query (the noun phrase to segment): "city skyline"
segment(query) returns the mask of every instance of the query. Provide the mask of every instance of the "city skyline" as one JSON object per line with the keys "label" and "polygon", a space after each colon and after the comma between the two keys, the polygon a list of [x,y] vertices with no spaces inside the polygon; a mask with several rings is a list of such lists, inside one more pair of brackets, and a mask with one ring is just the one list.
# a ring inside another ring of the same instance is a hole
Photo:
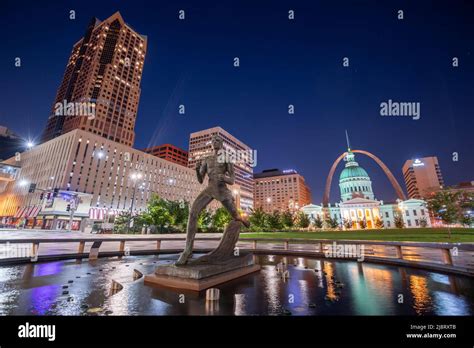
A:
{"label": "city skyline", "polygon": [[[13,5],[6,2],[4,14],[16,14],[3,19],[9,27],[23,15],[33,24],[42,18],[63,20],[64,34],[52,42],[41,42],[45,56],[31,62],[38,43],[33,37],[30,41],[8,42],[9,49],[2,52],[2,75],[9,86],[0,113],[0,123],[23,136],[39,136],[44,127],[72,44],[80,38],[92,15],[104,20],[118,10],[130,26],[148,37],[149,48],[145,61],[141,96],[138,111],[135,148],[143,148],[164,143],[169,143],[187,149],[188,134],[219,125],[258,151],[256,172],[270,168],[294,168],[306,178],[316,204],[324,189],[324,182],[332,162],[345,151],[344,129],[348,128],[354,148],[370,151],[382,159],[393,172],[399,183],[403,183],[402,166],[406,160],[420,157],[437,156],[448,186],[473,179],[474,162],[468,151],[473,147],[470,134],[473,90],[468,77],[473,73],[471,52],[466,42],[472,23],[467,22],[470,9],[458,2],[443,10],[456,14],[456,23],[443,17],[448,30],[445,39],[438,43],[444,54],[440,55],[428,46],[417,47],[413,56],[397,51],[380,41],[377,35],[365,31],[362,18],[385,22],[386,29],[393,33],[392,41],[404,44],[409,49],[419,42],[408,36],[403,26],[421,26],[415,19],[421,19],[420,4],[404,4],[406,21],[397,23],[395,7],[378,5],[376,10],[347,6],[338,14],[329,6],[281,3],[268,9],[268,19],[258,18],[265,6],[243,2],[217,15],[214,7],[209,15],[223,30],[212,35],[211,27],[193,5],[162,5],[153,21],[140,10],[122,5],[113,10],[99,6],[58,6],[49,13],[33,4],[37,16],[15,13]],[[421,118],[417,120],[398,118],[384,118],[379,115],[379,104],[387,100],[416,101],[421,102]],[[377,198],[393,202],[395,195],[382,171],[367,159],[358,158],[373,180]],[[335,29],[320,13],[344,18],[352,15],[353,32],[343,32],[349,28]],[[310,28],[332,32],[331,38],[319,37],[313,40],[304,29],[313,16],[322,21]],[[229,11],[235,10],[236,17],[243,16],[249,5],[255,11],[249,14],[249,28],[232,29],[236,19],[229,17]],[[366,45],[367,52],[355,47],[346,36],[355,39],[363,34],[368,42],[380,44],[380,55]],[[211,37],[200,45],[187,39],[185,34],[190,30],[198,30]],[[257,47],[250,33],[261,33],[278,47]],[[429,18],[423,17],[427,29],[442,35],[435,24],[442,18],[435,16],[432,11]],[[316,44],[326,55],[309,64],[316,50],[300,51],[308,44]],[[32,107],[18,103],[20,90],[32,97]],[[287,11],[292,8],[296,11],[294,23],[287,20]],[[451,67],[451,57],[456,55],[460,58],[460,67]],[[187,10],[184,22],[177,19],[180,7]],[[13,63],[16,56],[22,57],[22,68],[16,68]],[[69,21],[69,8],[76,8],[76,19]],[[347,55],[351,62],[348,68],[342,68],[342,59]],[[187,107],[184,116],[177,113],[180,103]],[[241,67],[233,67],[233,57],[240,57]],[[295,115],[288,114],[288,104],[295,105]],[[13,36],[21,36],[26,32],[11,30]],[[459,162],[453,162],[453,151],[459,154]],[[43,36],[52,35],[47,24]],[[241,44],[241,38],[246,38],[248,45]],[[261,25],[262,21],[270,26],[266,29]],[[421,73],[413,74],[415,69],[422,69]]]}

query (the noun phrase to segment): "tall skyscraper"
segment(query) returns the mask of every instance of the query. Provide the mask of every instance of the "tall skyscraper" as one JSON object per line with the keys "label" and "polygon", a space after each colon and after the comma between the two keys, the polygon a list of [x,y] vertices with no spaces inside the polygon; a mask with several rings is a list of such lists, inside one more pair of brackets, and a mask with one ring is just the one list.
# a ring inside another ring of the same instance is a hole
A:
{"label": "tall skyscraper", "polygon": [[174,163],[180,164],[180,165],[188,167],[188,152],[185,150],[171,144],[164,144],[160,145],[154,146],[143,150],[145,152]]}
{"label": "tall skyscraper", "polygon": [[409,198],[419,199],[428,197],[430,194],[439,190],[443,187],[444,183],[437,157],[433,156],[434,157],[428,157],[410,160],[407,160],[403,166],[402,170]]}
{"label": "tall skyscraper", "polygon": [[274,169],[270,169],[254,175],[255,182],[254,191],[254,203],[256,208],[261,208],[266,212],[270,213],[275,210],[280,211],[296,211],[305,206],[311,203],[311,194],[310,190],[306,184],[304,177],[299,174],[293,169],[284,170]]}
{"label": "tall skyscraper", "polygon": [[253,206],[253,187],[254,183],[253,176],[253,169],[255,158],[253,150],[248,146],[220,127],[214,127],[200,131],[191,133],[189,143],[189,168],[195,168],[197,161],[211,154],[212,150],[211,139],[213,135],[217,134],[223,139],[225,152],[236,154],[235,173],[236,177],[235,184],[239,187],[234,189],[239,197],[235,200],[240,204],[240,209],[247,213]]}
{"label": "tall skyscraper", "polygon": [[140,85],[147,46],[147,37],[139,34],[126,24],[118,11],[104,21],[93,18],[88,26],[84,36],[74,45],[66,67],[63,79],[60,85],[42,138],[43,142],[75,129],[88,131],[113,141],[129,146],[133,146],[135,135],[134,131],[140,95]]}

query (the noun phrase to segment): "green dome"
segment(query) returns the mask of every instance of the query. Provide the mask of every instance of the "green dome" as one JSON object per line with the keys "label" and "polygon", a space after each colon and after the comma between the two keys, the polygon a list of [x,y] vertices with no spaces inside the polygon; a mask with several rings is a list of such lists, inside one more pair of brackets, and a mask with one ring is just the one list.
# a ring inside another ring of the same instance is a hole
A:
{"label": "green dome", "polygon": [[358,177],[367,177],[368,179],[368,175],[366,171],[362,168],[358,166],[351,166],[344,168],[340,175],[340,180],[341,180]]}

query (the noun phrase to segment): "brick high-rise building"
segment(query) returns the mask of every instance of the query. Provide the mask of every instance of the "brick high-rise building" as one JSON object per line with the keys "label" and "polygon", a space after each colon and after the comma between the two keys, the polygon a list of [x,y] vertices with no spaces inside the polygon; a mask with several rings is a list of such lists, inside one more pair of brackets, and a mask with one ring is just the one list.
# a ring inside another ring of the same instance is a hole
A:
{"label": "brick high-rise building", "polygon": [[256,159],[253,150],[248,146],[220,127],[215,127],[200,131],[191,134],[189,142],[189,168],[195,168],[196,162],[212,153],[212,149],[211,140],[213,135],[218,135],[223,139],[224,147],[227,153],[236,153],[235,174],[236,178],[234,187],[230,188],[235,192],[237,206],[244,212],[248,213],[253,206],[253,187],[254,183],[253,176],[253,169]]}
{"label": "brick high-rise building", "polygon": [[286,170],[271,169],[265,170],[261,173],[254,174],[255,185],[254,186],[254,203],[256,208],[260,208],[269,213],[275,210],[280,211],[296,211],[305,206],[311,203],[311,193],[309,187],[305,184],[305,178],[292,169]]}
{"label": "brick high-rise building", "polygon": [[42,138],[43,142],[75,129],[79,129],[94,133],[107,139],[129,146],[133,146],[135,135],[134,131],[140,95],[140,85],[147,46],[147,37],[139,34],[126,24],[118,11],[104,21],[93,18],[87,28],[85,35],[74,45],[66,67],[63,79],[60,85]]}
{"label": "brick high-rise building", "polygon": [[411,160],[407,160],[402,169],[409,198],[419,199],[428,197],[430,194],[439,190],[443,187],[444,183],[437,157],[427,157]]}
{"label": "brick high-rise building", "polygon": [[142,150],[145,152],[174,163],[176,163],[188,167],[188,152],[185,150],[175,146],[171,144],[164,144]]}

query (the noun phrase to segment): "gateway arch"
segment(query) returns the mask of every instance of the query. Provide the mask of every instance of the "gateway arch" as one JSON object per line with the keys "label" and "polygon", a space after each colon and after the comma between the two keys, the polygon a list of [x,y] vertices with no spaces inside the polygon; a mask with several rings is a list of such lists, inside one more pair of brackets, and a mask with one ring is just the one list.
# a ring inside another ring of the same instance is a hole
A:
{"label": "gateway arch", "polygon": [[[354,153],[359,153],[367,156],[374,160],[384,172],[392,185],[399,199],[406,200],[406,196],[401,187],[391,172],[385,164],[376,156],[369,152],[362,150],[350,150]],[[333,177],[338,164],[347,154],[347,152],[345,152],[336,159],[331,168],[326,181],[325,190],[323,198],[323,206],[328,206],[329,202],[330,190]]]}

